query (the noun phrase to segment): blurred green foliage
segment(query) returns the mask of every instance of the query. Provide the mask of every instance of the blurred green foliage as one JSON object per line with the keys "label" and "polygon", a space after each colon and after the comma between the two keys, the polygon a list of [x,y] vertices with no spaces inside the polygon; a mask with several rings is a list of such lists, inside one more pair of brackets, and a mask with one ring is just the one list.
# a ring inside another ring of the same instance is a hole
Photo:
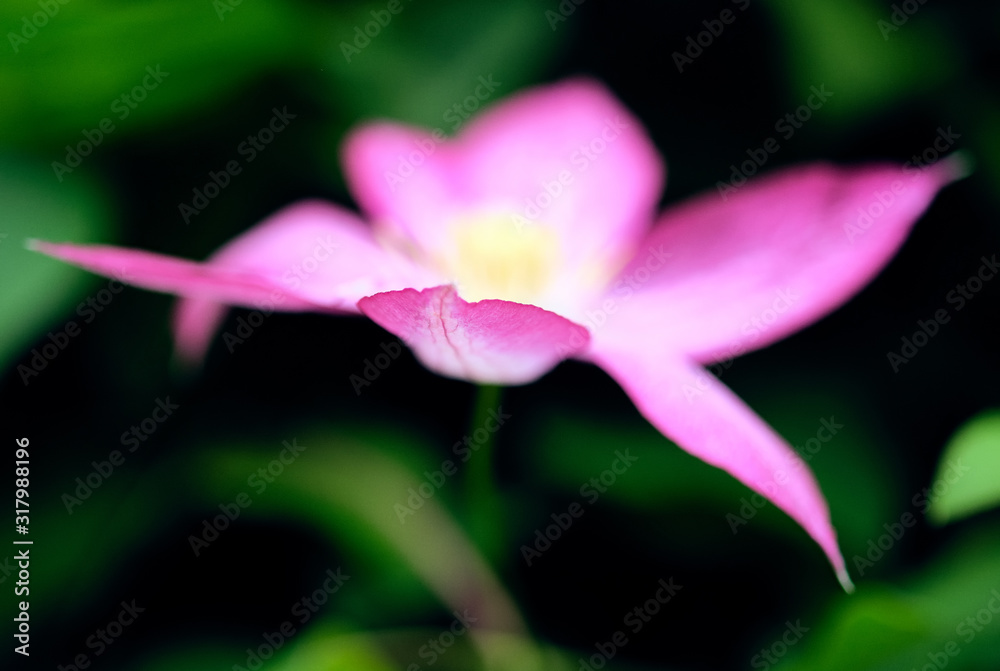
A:
{"label": "blurred green foliage", "polygon": [[950,77],[956,76],[961,67],[959,58],[940,24],[934,21],[935,8],[926,9],[916,1],[901,4],[923,10],[918,12],[896,12],[894,8],[872,0],[821,0],[805,3],[794,0],[768,0],[767,4],[782,25],[782,46],[794,91],[805,91],[814,85],[826,85],[836,98],[829,111],[832,117],[855,122],[861,117],[899,105],[903,101],[931,95]]}
{"label": "blurred green foliage", "polygon": [[[913,669],[947,656],[949,669],[988,669],[999,665],[1000,617],[988,605],[1000,582],[997,539],[1000,454],[996,391],[995,287],[990,286],[895,378],[884,364],[884,354],[999,242],[1000,93],[994,76],[997,8],[849,0],[696,3],[410,0],[336,3],[305,0],[6,2],[0,12],[0,302],[0,407],[12,433],[32,435],[32,531],[46,540],[33,548],[32,614],[44,664],[68,664],[127,595],[154,605],[99,664],[108,668],[234,668],[286,619],[293,600],[311,592],[329,567],[342,566],[350,582],[266,662],[269,669],[403,669],[431,667],[421,650],[449,629],[455,609],[481,607],[497,630],[459,638],[432,665],[439,669],[577,669],[662,576],[676,575],[685,586],[678,599],[609,662],[607,668]],[[826,496],[859,593],[840,594],[819,551],[796,524],[725,474],[689,456],[650,427],[602,374],[570,365],[502,400],[516,418],[498,436],[495,495],[501,515],[483,531],[471,517],[464,466],[406,516],[397,510],[454,455],[448,448],[466,429],[469,386],[434,377],[404,355],[363,399],[345,381],[385,333],[348,319],[274,316],[236,351],[217,343],[205,369],[187,378],[170,374],[166,300],[131,290],[28,384],[19,371],[68,324],[84,322],[75,307],[104,286],[97,279],[24,249],[27,238],[127,244],[171,253],[204,254],[292,199],[315,195],[346,203],[337,151],[348,127],[374,117],[457,131],[450,112],[487,76],[499,83],[485,106],[534,83],[583,73],[602,79],[633,108],[680,172],[667,197],[724,179],[733,158],[771,133],[775,115],[795,108],[811,86],[825,85],[835,96],[773,160],[909,158],[951,123],[980,171],[958,195],[946,192],[885,275],[848,307],[789,342],[738,360],[724,380],[801,452],[825,419],[844,426],[808,460]],[[189,225],[176,209],[278,106],[300,115],[294,127]],[[123,444],[119,436],[164,389],[182,398],[183,410],[96,487],[79,484]],[[682,74],[670,56],[725,8],[747,6]],[[535,563],[525,563],[524,549],[574,501],[586,511]],[[927,510],[930,526],[913,497],[945,476],[954,459],[972,468]],[[308,448],[262,489],[252,475],[269,467],[292,436]],[[606,471],[622,450],[639,460],[594,499],[583,487]],[[810,631],[777,656],[786,623],[800,617]],[[83,156],[68,174],[55,168],[74,150]],[[218,539],[199,549],[193,542],[215,525]],[[554,25],[545,13],[573,9]],[[214,522],[235,504],[239,518]]]}
{"label": "blurred green foliage", "polygon": [[946,446],[928,497],[931,501],[928,513],[934,522],[943,523],[959,520],[972,514],[990,509],[1000,504],[1000,480],[997,476],[1000,471],[1000,411],[993,410],[977,416],[961,427]]}
{"label": "blurred green foliage", "polygon": [[[55,324],[61,316],[71,313],[83,287],[96,285],[97,281],[61,264],[39,262],[39,257],[26,249],[25,242],[32,238],[66,241],[92,242],[107,241],[113,228],[112,208],[103,188],[89,180],[64,187],[53,180],[48,167],[26,158],[9,157],[0,157],[0,199],[3,215],[3,229],[0,234],[0,285],[9,289],[0,293],[0,323],[4,324],[0,338],[0,366],[5,367],[24,352],[26,346],[48,327],[60,332],[58,340],[70,338],[63,332],[67,324]],[[81,328],[84,320],[77,314],[73,318]],[[39,366],[47,365],[48,358],[43,357]],[[24,373],[30,382],[33,376],[31,371]]]}
{"label": "blurred green foliage", "polygon": [[[0,136],[3,146],[61,148],[65,141],[81,140],[80,131],[95,129],[103,118],[111,118],[116,126],[113,141],[215,106],[268,71],[307,66],[322,39],[323,14],[299,4],[271,0],[241,3],[232,14],[217,12],[210,1],[196,4],[154,0],[137,3],[105,0],[96,2],[57,4],[58,10],[26,43],[11,43],[16,53],[0,65],[0,88],[4,93],[4,104],[0,109]],[[39,12],[36,3],[5,3],[0,11],[0,25],[30,34],[22,18]],[[145,98],[129,102],[121,98],[143,84],[147,67],[161,67],[165,77]]]}

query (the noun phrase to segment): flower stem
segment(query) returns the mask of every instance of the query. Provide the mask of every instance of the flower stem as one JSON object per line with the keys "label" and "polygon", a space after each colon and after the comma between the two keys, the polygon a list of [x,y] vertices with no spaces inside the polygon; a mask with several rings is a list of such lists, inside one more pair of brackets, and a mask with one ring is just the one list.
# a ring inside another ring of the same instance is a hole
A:
{"label": "flower stem", "polygon": [[473,448],[466,466],[465,481],[465,498],[469,531],[473,541],[490,563],[497,558],[502,548],[503,535],[502,503],[497,486],[494,470],[494,460],[495,432],[498,427],[487,421],[498,407],[503,388],[496,385],[478,385],[470,427],[467,435],[468,445]]}

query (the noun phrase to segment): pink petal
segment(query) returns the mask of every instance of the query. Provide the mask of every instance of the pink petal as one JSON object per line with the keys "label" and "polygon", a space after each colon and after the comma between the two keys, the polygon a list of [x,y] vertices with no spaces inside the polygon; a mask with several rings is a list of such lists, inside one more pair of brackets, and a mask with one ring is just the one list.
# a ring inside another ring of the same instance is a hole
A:
{"label": "pink petal", "polygon": [[[623,316],[610,317],[603,339],[621,341],[642,333],[653,342],[669,342],[672,349],[684,351],[703,362],[719,361],[774,342],[829,314],[871,281],[893,256],[939,189],[962,173],[957,161],[945,161],[923,171],[912,171],[891,165],[872,165],[856,168],[839,168],[824,164],[813,164],[784,170],[752,181],[723,199],[717,191],[705,194],[667,210],[609,296],[618,298]],[[619,298],[629,290],[627,301]]]}
{"label": "pink petal", "polygon": [[224,322],[228,307],[224,304],[198,298],[182,298],[176,302],[172,320],[175,355],[179,361],[186,365],[196,365],[203,361],[214,337]]}
{"label": "pink petal", "polygon": [[364,295],[395,288],[433,286],[440,280],[399,254],[385,250],[376,243],[369,228],[346,210],[317,201],[305,201],[281,210],[263,223],[231,241],[203,264],[142,251],[102,246],[83,246],[37,242],[35,249],[98,273],[118,277],[129,284],[157,291],[181,295],[192,302],[180,302],[175,315],[175,331],[179,356],[188,361],[200,359],[223,316],[221,304],[282,311],[314,310],[357,313],[356,301]]}
{"label": "pink petal", "polygon": [[[333,311],[357,313],[357,299],[375,292],[411,286],[433,286],[440,281],[401,255],[384,249],[372,237],[371,229],[350,212],[320,201],[304,201],[285,208],[222,247],[206,261],[211,267],[244,270],[266,277],[281,287],[280,293],[265,305],[271,309],[286,309],[283,304],[285,295],[297,295]],[[179,301],[174,316],[174,329],[178,357],[189,362],[201,361],[224,316],[224,307],[201,300],[192,298]]]}
{"label": "pink petal", "polygon": [[223,246],[208,259],[208,264],[215,268],[236,269],[251,272],[281,286],[288,293],[334,310],[357,313],[356,300],[373,293],[405,287],[434,286],[439,280],[404,256],[382,247],[374,238],[370,227],[349,211],[321,201],[304,201],[286,207]]}
{"label": "pink petal", "polygon": [[751,488],[769,499],[801,525],[825,552],[846,591],[853,590],[830,520],[827,505],[810,470],[781,437],[724,385],[697,365],[688,362],[678,355],[658,355],[644,350],[603,348],[591,353],[593,361],[606,370],[623,388],[643,415],[666,436],[695,456],[726,471]]}
{"label": "pink petal", "polygon": [[[571,264],[602,263],[628,253],[648,226],[663,185],[664,171],[660,158],[639,122],[600,84],[587,80],[574,80],[517,93],[470,120],[454,141],[436,141],[431,133],[382,123],[360,128],[347,139],[344,152],[345,172],[353,191],[364,210],[387,225],[395,227],[428,252],[440,249],[450,221],[460,216],[485,212],[518,215],[530,224],[553,226],[564,235],[566,260]],[[407,163],[414,164],[411,175]]]}
{"label": "pink petal", "polygon": [[[249,272],[211,267],[207,265],[144,251],[99,245],[59,244],[32,240],[31,248],[96,273],[115,278],[132,285],[160,292],[193,296],[234,305],[255,306],[269,300],[279,288],[267,279]],[[292,296],[286,309],[309,309],[317,306],[301,298]]]}
{"label": "pink petal", "polygon": [[434,139],[445,137],[440,132],[436,137],[428,130],[384,122],[367,124],[349,134],[344,143],[343,158],[345,177],[360,207],[368,213],[376,226],[392,238],[417,248],[423,255],[431,254],[439,247],[438,236],[446,231],[448,221],[460,215],[464,204],[457,199],[462,186],[454,180],[459,167],[451,141],[442,143]]}
{"label": "pink petal", "polygon": [[471,303],[462,300],[450,284],[420,291],[409,289],[382,293],[361,299],[358,304],[363,313],[411,347],[420,361],[428,368],[444,376],[489,384],[524,384],[537,379],[563,359],[580,351],[589,344],[589,335],[586,329],[564,318],[535,306],[499,300],[487,300]]}

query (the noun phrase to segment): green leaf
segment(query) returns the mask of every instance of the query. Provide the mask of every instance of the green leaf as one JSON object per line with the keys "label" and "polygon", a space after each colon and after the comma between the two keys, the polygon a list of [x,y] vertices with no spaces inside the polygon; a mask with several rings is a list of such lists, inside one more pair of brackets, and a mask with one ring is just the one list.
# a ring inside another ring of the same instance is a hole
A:
{"label": "green leaf", "polygon": [[917,648],[933,636],[933,629],[921,616],[921,612],[900,593],[883,587],[877,587],[861,597],[853,600],[834,615],[831,622],[811,628],[820,635],[820,647],[828,650],[827,656],[815,655],[801,668],[810,668],[811,664],[820,663],[817,669],[866,668],[873,666],[885,668],[897,668],[901,651]]}
{"label": "green leaf", "polygon": [[[39,7],[10,2],[0,5],[0,24],[32,36],[0,62],[0,88],[4,99],[0,111],[0,139],[21,146],[45,143],[59,147],[83,141],[82,130],[96,130],[104,119],[113,127],[114,138],[213,103],[277,64],[293,63],[321,43],[302,4],[262,0],[245,2],[220,15],[215,4],[207,0],[196,7],[164,0],[129,3],[101,1],[57,5],[59,11],[34,32],[25,28],[22,17]],[[162,76],[153,78],[148,72],[159,68]]]}
{"label": "green leaf", "polygon": [[907,21],[897,26],[892,20],[893,9],[867,0],[815,0],[805,3],[794,0],[769,0],[768,5],[780,23],[792,81],[792,97],[807,95],[811,86],[824,86],[833,93],[833,100],[823,109],[823,116],[851,119],[900,102],[904,98],[917,94],[925,94],[946,81],[960,69],[951,43],[943,36],[941,24],[934,21],[934,9],[922,4],[914,15],[903,14]]}
{"label": "green leaf", "polygon": [[[530,0],[515,0],[503,3],[451,0],[430,4],[403,2],[402,9],[366,41],[356,32],[372,22],[372,4],[365,4],[352,14],[344,14],[334,30],[336,53],[330,53],[330,66],[326,71],[338,85],[328,90],[335,95],[339,107],[350,105],[354,116],[367,117],[375,115],[424,125],[439,126],[449,133],[464,120],[457,112],[446,118],[449,109],[474,95],[478,86],[483,98],[468,104],[485,105],[512,93],[540,72],[548,56],[561,41],[561,33],[553,34],[538,5]],[[497,85],[493,91],[481,87],[480,76],[487,80],[492,76]],[[338,95],[345,91],[351,92],[350,97]]]}
{"label": "green leaf", "polygon": [[931,668],[947,668],[952,671],[998,668],[1000,661],[1000,628],[995,626],[1000,613],[988,610],[1000,607],[1000,542],[994,529],[981,529],[955,542],[919,574],[892,585],[862,580],[855,595],[839,597],[839,602],[826,617],[813,623],[802,621],[812,629],[780,667],[787,670],[834,671],[849,669],[860,671],[907,671],[924,668],[938,660]]}
{"label": "green leaf", "polygon": [[[522,625],[514,603],[442,502],[441,489],[458,486],[450,480],[432,488],[419,474],[419,446],[411,448],[417,442],[399,432],[346,430],[342,428],[305,432],[296,439],[306,449],[258,494],[247,478],[270,463],[283,448],[279,440],[266,452],[216,445],[199,450],[199,478],[191,485],[208,501],[232,500],[242,490],[253,502],[246,510],[247,517],[281,514],[295,520],[307,520],[346,543],[375,586],[381,577],[414,576],[449,609],[470,606],[469,598],[477,594],[478,604],[489,604],[481,611],[484,624],[515,629]],[[411,490],[430,487],[431,494],[410,504]],[[424,469],[437,467],[425,461]]]}
{"label": "green leaf", "polygon": [[[183,477],[181,464],[144,474],[128,462],[105,477],[99,475],[92,462],[82,458],[46,466],[46,480],[52,482],[52,488],[31,493],[38,500],[31,513],[31,533],[37,546],[59,546],[63,551],[32,554],[32,569],[40,579],[31,584],[32,610],[42,617],[66,616],[88,611],[119,573],[131,554],[151,541],[164,525],[169,525],[177,511],[176,492],[170,478],[162,480],[158,474],[176,472],[175,478]],[[103,469],[113,468],[105,459],[99,459]]]}
{"label": "green leaf", "polygon": [[[463,635],[443,639],[447,645],[440,642],[447,629],[413,628],[372,631],[355,631],[343,625],[327,622],[295,635],[265,664],[274,671],[398,671],[416,667],[438,669],[442,671],[469,671],[475,669],[489,669],[493,671],[573,671],[579,665],[572,663],[571,652],[539,646],[530,639],[499,632],[482,632],[477,643]],[[248,669],[246,649],[226,648],[217,644],[212,647],[187,648],[180,651],[169,650],[159,651],[136,666],[144,671],[165,671],[175,669],[203,670],[233,668],[236,664]],[[490,650],[491,662],[487,667],[480,663],[475,644]],[[436,648],[429,647],[429,641],[438,641]]]}
{"label": "green leaf", "polygon": [[275,665],[275,671],[302,671],[316,669],[327,671],[395,671],[396,667],[384,653],[376,637],[361,633],[353,634],[327,630],[308,633],[307,637],[297,643],[287,656],[280,659]]}
{"label": "green leaf", "polygon": [[[0,366],[5,367],[45,328],[63,332],[72,321],[81,329],[86,327],[82,319],[65,317],[72,305],[80,300],[82,287],[94,282],[93,278],[75,268],[29,251],[24,242],[31,238],[83,243],[109,241],[109,209],[99,186],[88,180],[60,184],[47,165],[0,157],[0,286],[5,288],[0,294]],[[22,379],[28,384],[37,378],[27,371]]]}
{"label": "green leaf", "polygon": [[933,521],[940,524],[948,523],[991,508],[1000,504],[1000,410],[993,410],[979,415],[962,426],[953,436],[945,448],[928,495],[931,501],[928,513]]}

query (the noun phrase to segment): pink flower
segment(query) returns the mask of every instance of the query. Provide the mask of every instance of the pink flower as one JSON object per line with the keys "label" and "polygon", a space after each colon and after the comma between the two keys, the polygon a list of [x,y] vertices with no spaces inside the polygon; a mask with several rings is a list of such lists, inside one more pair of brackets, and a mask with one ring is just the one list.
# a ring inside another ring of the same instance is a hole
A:
{"label": "pink flower", "polygon": [[518,384],[532,382],[567,357],[593,362],[617,380],[645,417],[677,444],[766,496],[799,523],[824,550],[846,589],[851,585],[823,497],[813,477],[782,438],[702,366],[770,344],[822,318],[867,284],[900,247],[910,228],[942,186],[959,175],[954,161],[911,172],[889,164],[845,169],[818,163],[783,170],[721,195],[714,190],[669,209],[653,224],[665,174],[663,162],[638,121],[597,82],[574,80],[523,92],[479,115],[454,139],[390,123],[363,125],[347,139],[343,157],[348,182],[370,225],[352,212],[323,202],[295,203],[229,243],[202,264],[136,250],[36,242],[35,249],[101,274],[128,273],[134,285],[184,296],[174,317],[179,354],[195,361],[204,355],[228,305],[365,315],[406,342],[428,368],[443,375],[481,383]]}

